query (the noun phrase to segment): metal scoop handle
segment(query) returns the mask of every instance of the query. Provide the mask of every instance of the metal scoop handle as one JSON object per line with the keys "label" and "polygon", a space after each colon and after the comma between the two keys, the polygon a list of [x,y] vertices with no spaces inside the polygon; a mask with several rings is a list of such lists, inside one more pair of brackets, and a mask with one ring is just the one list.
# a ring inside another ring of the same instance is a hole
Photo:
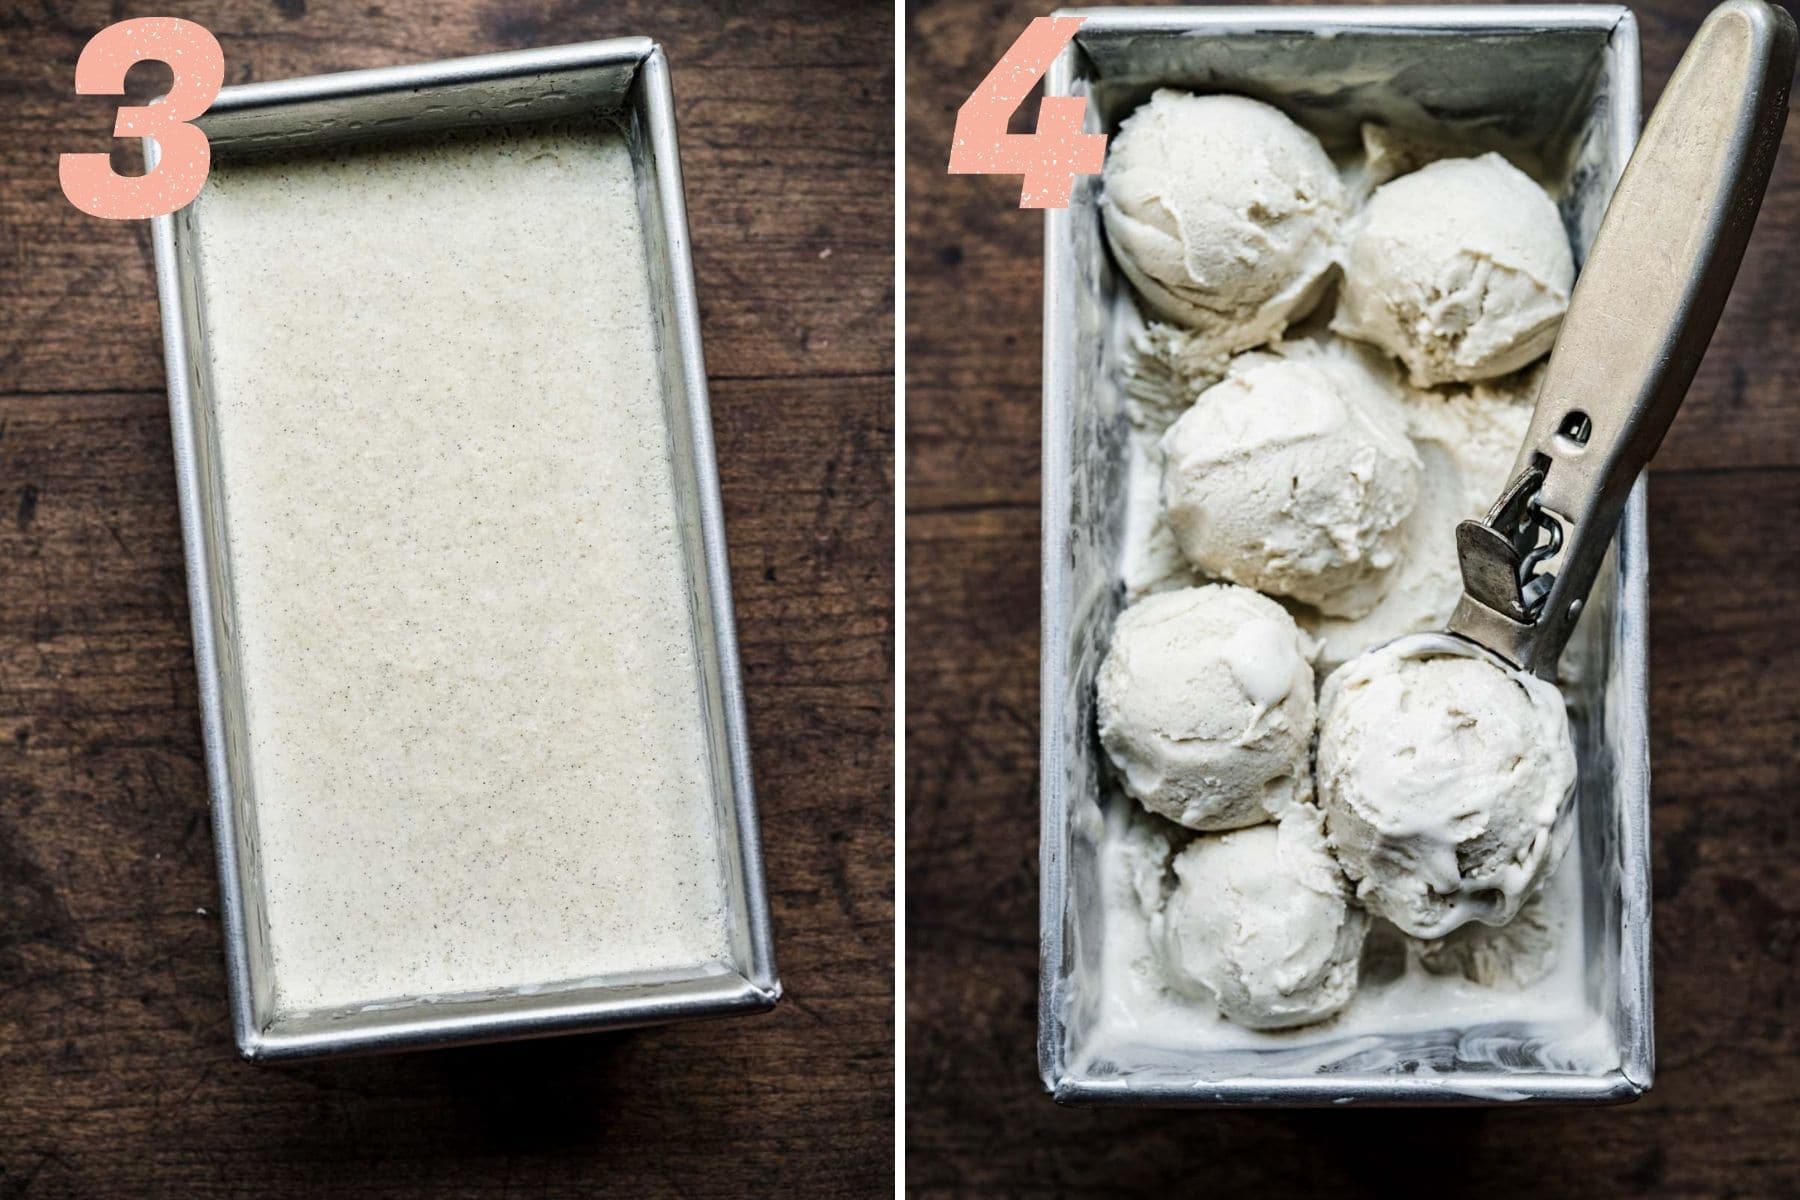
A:
{"label": "metal scoop handle", "polygon": [[1680,61],[1626,168],[1574,289],[1510,484],[1483,520],[1461,522],[1456,534],[1465,590],[1448,628],[1536,675],[1551,677],[1617,526],[1632,484],[1655,453],[1689,387],[1729,293],[1765,191],[1785,122],[1797,44],[1794,18],[1762,0],[1728,0],[1709,15]]}

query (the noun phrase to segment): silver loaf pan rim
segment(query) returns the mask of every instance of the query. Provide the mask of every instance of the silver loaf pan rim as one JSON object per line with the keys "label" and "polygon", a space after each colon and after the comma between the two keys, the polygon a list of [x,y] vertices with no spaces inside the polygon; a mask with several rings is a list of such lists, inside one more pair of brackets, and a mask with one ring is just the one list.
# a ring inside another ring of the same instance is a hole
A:
{"label": "silver loaf pan rim", "polygon": [[513,989],[481,995],[415,997],[349,1012],[280,1016],[274,1013],[253,835],[253,807],[236,781],[243,770],[234,706],[229,570],[205,430],[205,335],[192,266],[191,207],[152,221],[153,245],[222,917],[234,1039],[242,1057],[258,1062],[405,1050],[604,1030],[768,1010],[780,997],[755,798],[717,470],[668,64],[661,47],[650,38],[630,37],[226,87],[197,123],[209,135],[215,163],[235,155],[468,127],[557,118],[595,110],[620,112],[641,162],[638,196],[645,212],[667,402],[673,427],[695,630],[711,727],[713,781],[732,930],[732,965],[698,975],[632,978]]}
{"label": "silver loaf pan rim", "polygon": [[[1060,1103],[1088,1105],[1239,1106],[1587,1104],[1632,1101],[1651,1086],[1654,1071],[1650,910],[1646,490],[1640,478],[1578,635],[1588,666],[1572,706],[1581,761],[1582,859],[1588,990],[1619,1051],[1618,1067],[1600,1072],[1500,1068],[1312,1073],[1184,1070],[1182,1063],[1148,1077],[1076,1069],[1068,1059],[1072,969],[1083,950],[1076,896],[1085,871],[1082,827],[1097,818],[1101,776],[1092,710],[1092,680],[1122,598],[1115,571],[1124,420],[1111,371],[1112,296],[1127,286],[1111,265],[1097,218],[1098,176],[1078,177],[1071,206],[1046,212],[1044,251],[1039,1069],[1043,1085]],[[1336,114],[1325,90],[1295,73],[1293,59],[1309,52],[1339,63],[1359,45],[1431,102],[1413,95],[1380,116],[1454,113],[1486,84],[1457,76],[1491,68],[1495,87],[1526,95],[1532,71],[1585,59],[1586,79],[1554,77],[1584,112],[1565,107],[1565,127],[1522,132],[1561,139],[1597,163],[1567,186],[1588,199],[1563,209],[1581,259],[1640,129],[1640,55],[1635,17],[1621,5],[1075,9],[1061,12],[1086,21],[1046,77],[1045,95],[1090,97],[1087,129],[1110,132],[1121,115],[1161,83],[1251,94],[1352,126],[1357,102],[1387,107],[1377,88]],[[1189,79],[1163,77],[1177,63]],[[1584,172],[1571,152],[1571,176]],[[1554,97],[1523,100],[1526,109]]]}

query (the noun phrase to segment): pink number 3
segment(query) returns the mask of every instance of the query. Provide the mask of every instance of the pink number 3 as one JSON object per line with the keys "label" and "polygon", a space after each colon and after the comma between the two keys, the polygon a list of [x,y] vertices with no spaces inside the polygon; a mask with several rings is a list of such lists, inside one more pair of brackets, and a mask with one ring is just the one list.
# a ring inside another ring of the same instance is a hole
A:
{"label": "pink number 3", "polygon": [[113,136],[153,138],[160,154],[155,167],[139,177],[118,175],[106,153],[65,153],[60,156],[59,175],[63,193],[76,208],[90,215],[110,219],[136,219],[169,214],[194,200],[203,186],[211,164],[210,146],[203,132],[188,122],[204,113],[221,89],[224,75],[223,53],[215,37],[202,26],[186,20],[162,17],[125,20],[103,29],[84,45],[74,73],[77,95],[122,95],[127,70],[138,61],[153,60],[167,63],[173,71],[173,85],[167,95],[147,106],[120,106]]}
{"label": "pink number 3", "polygon": [[1082,17],[1041,17],[1033,20],[958,112],[949,167],[952,174],[1023,174],[1021,208],[1066,208],[1070,202],[1074,175],[1099,173],[1103,165],[1106,140],[1103,134],[1081,132],[1087,100],[1081,97],[1045,97],[1041,102],[1036,129],[1031,135],[1007,133],[1008,117],[1026,98],[1082,24]]}

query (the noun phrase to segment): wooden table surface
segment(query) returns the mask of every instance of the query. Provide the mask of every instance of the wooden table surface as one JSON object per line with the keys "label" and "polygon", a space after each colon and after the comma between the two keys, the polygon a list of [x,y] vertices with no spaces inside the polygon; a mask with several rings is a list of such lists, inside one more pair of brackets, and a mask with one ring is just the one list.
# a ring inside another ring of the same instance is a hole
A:
{"label": "wooden table surface", "polygon": [[[1792,285],[1800,269],[1800,120],[1793,123],[1734,295],[1687,403],[1660,455],[1650,487],[1655,972],[1659,1070],[1654,1091],[1634,1106],[1604,1110],[1210,1113],[1060,1109],[1039,1091],[1034,1054],[1037,948],[1039,303],[1041,216],[1017,210],[1018,180],[944,174],[954,110],[1042,3],[942,0],[909,7],[907,114],[907,1055],[909,1188],[920,1196],[1241,1194],[1402,1195],[1414,1184],[1477,1196],[1800,1195],[1800,865],[1800,644],[1789,609],[1800,586],[1800,326]],[[1646,99],[1654,99],[1708,5],[1661,0],[1635,7],[1643,35]]]}
{"label": "wooden table surface", "polygon": [[636,33],[662,40],[672,63],[784,999],[769,1015],[626,1033],[287,1068],[250,1067],[232,1050],[147,223],[93,221],[66,204],[56,182],[56,152],[106,148],[111,104],[71,95],[75,56],[99,27],[158,7],[53,2],[0,5],[0,86],[11,127],[0,143],[0,1197],[571,1196],[606,1188],[628,1196],[873,1195],[889,1191],[892,1165],[893,17],[890,6],[780,0],[721,8],[709,4],[276,0],[172,5],[222,41],[230,83]]}

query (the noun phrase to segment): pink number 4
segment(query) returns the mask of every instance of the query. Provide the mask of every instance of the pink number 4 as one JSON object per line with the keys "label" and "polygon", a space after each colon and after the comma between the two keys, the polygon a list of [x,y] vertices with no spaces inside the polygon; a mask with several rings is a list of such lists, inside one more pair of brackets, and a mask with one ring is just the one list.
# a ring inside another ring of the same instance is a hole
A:
{"label": "pink number 4", "polygon": [[211,165],[210,146],[203,132],[188,122],[205,112],[222,87],[224,71],[222,48],[212,34],[200,25],[176,18],[144,18],[118,22],[100,31],[82,48],[74,76],[78,95],[121,95],[127,70],[138,61],[155,60],[170,65],[174,81],[167,95],[147,106],[123,106],[118,109],[113,136],[151,138],[158,144],[157,166],[138,177],[116,174],[105,153],[64,153],[59,160],[59,176],[63,192],[73,205],[89,215],[111,219],[134,219],[166,215],[192,202],[203,186]]}
{"label": "pink number 4", "polygon": [[1021,208],[1065,208],[1069,204],[1075,175],[1099,173],[1103,165],[1106,140],[1103,134],[1081,132],[1087,101],[1081,97],[1047,97],[1042,100],[1035,131],[1030,134],[1009,134],[1007,121],[1083,23],[1082,17],[1042,17],[1033,20],[958,112],[949,166],[952,174],[1023,174]]}

